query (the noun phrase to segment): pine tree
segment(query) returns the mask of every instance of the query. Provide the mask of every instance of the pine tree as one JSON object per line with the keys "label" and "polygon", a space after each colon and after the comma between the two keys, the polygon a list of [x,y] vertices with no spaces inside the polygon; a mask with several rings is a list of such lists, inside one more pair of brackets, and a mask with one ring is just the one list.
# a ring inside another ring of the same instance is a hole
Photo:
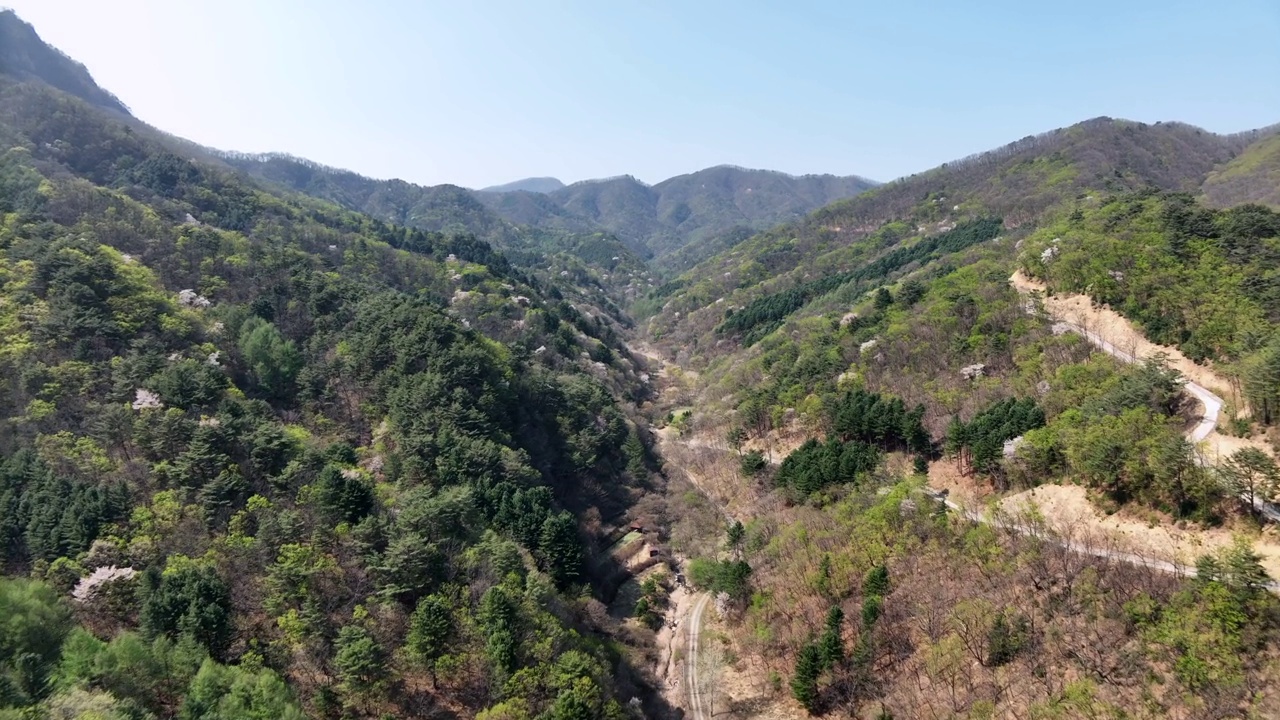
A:
{"label": "pine tree", "polygon": [[875,596],[884,597],[890,592],[890,581],[887,566],[880,565],[869,570],[864,578],[863,587],[863,594],[867,596]]}
{"label": "pine tree", "polygon": [[575,521],[569,513],[563,511],[547,518],[543,523],[539,537],[539,551],[544,568],[558,586],[562,588],[579,579],[582,562],[582,549]]}
{"label": "pine tree", "polygon": [[342,628],[337,639],[334,663],[343,685],[349,692],[360,693],[374,689],[382,683],[386,675],[386,658],[383,650],[365,628],[357,624],[349,624]]}
{"label": "pine tree", "polygon": [[822,658],[820,649],[814,643],[807,643],[801,650],[798,657],[794,675],[790,684],[793,696],[798,701],[812,714],[817,708],[819,697],[818,698],[817,680],[822,670]]}
{"label": "pine tree", "polygon": [[829,669],[842,663],[845,658],[845,650],[842,635],[842,628],[844,620],[844,614],[840,606],[834,606],[829,610],[826,620],[826,625],[824,633],[819,644],[823,669]]}

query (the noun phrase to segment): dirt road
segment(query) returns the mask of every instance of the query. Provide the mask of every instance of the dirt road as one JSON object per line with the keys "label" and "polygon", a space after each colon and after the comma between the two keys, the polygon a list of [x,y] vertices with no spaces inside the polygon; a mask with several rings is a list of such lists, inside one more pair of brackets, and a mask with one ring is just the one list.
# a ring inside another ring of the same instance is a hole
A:
{"label": "dirt road", "polygon": [[[1230,383],[1210,369],[1193,362],[1175,348],[1157,345],[1149,341],[1123,317],[1108,308],[1095,308],[1088,297],[1080,295],[1057,295],[1042,299],[1045,310],[1055,321],[1054,332],[1072,332],[1078,334],[1103,351],[1127,363],[1134,363],[1163,354],[1170,366],[1186,378],[1184,389],[1201,403],[1203,410],[1197,425],[1188,433],[1188,439],[1202,450],[1199,460],[1203,464],[1212,466],[1243,446],[1251,445],[1269,453],[1263,443],[1225,436],[1217,432],[1217,422],[1225,401],[1206,386],[1229,387]],[[1011,285],[1021,293],[1045,293],[1046,286],[1018,271],[1010,279]],[[1255,510],[1272,522],[1280,522],[1280,506],[1255,497],[1253,504]],[[1034,307],[1028,307],[1028,312],[1035,312]]]}
{"label": "dirt road", "polygon": [[710,594],[703,594],[697,601],[690,615],[688,626],[688,637],[686,665],[686,688],[689,714],[693,720],[705,720],[703,696],[698,674],[700,642],[702,629],[702,621],[705,610],[711,598]]}

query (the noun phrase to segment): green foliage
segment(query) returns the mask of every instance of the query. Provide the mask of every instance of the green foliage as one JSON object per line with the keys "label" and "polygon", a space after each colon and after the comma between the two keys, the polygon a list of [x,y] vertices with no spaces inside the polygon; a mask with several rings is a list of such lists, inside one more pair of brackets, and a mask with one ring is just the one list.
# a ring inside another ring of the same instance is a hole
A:
{"label": "green foliage", "polygon": [[149,642],[134,633],[122,633],[106,643],[96,640],[85,631],[77,629],[68,638],[58,680],[61,687],[80,687],[89,686],[105,690],[125,704],[164,716],[172,715],[206,657],[202,648],[188,637],[176,644],[163,636]]}
{"label": "green foliage", "polygon": [[717,593],[725,593],[737,601],[744,601],[750,595],[750,586],[751,566],[744,560],[725,560],[717,561],[698,557],[689,563],[689,581],[697,588]]}
{"label": "green foliage", "polygon": [[858,483],[879,466],[882,449],[900,449],[921,452],[930,450],[931,441],[921,422],[925,410],[922,405],[908,412],[900,398],[888,398],[856,388],[834,398],[825,407],[832,433],[823,444],[812,438],[783,460],[774,479],[776,485],[786,489],[792,500],[802,500],[829,486],[847,483]]}
{"label": "green foliage", "polygon": [[242,666],[222,666],[211,660],[205,660],[191,682],[178,716],[182,720],[302,720],[305,716],[297,705],[291,692],[280,677],[269,669],[250,670]]}
{"label": "green foliage", "polygon": [[651,576],[642,581],[640,588],[641,594],[633,610],[633,615],[651,629],[656,630],[663,624],[668,600],[668,592],[663,582],[657,576]]}
{"label": "green foliage", "polygon": [[759,474],[769,465],[763,453],[758,450],[752,450],[743,454],[739,461],[739,467],[741,472],[747,476],[753,476]]}
{"label": "green foliage", "polygon": [[287,397],[292,390],[295,379],[303,364],[303,358],[292,341],[285,338],[275,326],[259,317],[252,317],[241,325],[239,339],[239,349],[256,383],[269,395],[282,398]]}
{"label": "green foliage", "polygon": [[144,575],[140,593],[141,603],[139,617],[142,630],[151,635],[164,635],[174,639],[182,635],[189,636],[217,658],[224,653],[231,639],[232,626],[229,588],[213,568],[189,562],[175,563],[171,560],[171,566],[163,572],[151,571]]}
{"label": "green foliage", "polygon": [[351,624],[343,626],[338,635],[334,663],[343,687],[347,692],[358,695],[372,691],[385,685],[387,668],[385,651],[363,626],[357,624]]}
{"label": "green foliage", "polygon": [[831,485],[847,483],[858,483],[880,464],[881,454],[876,448],[856,440],[845,442],[833,436],[824,443],[811,439],[791,453],[783,460],[774,479],[775,484],[786,489],[793,500],[801,500]]}
{"label": "green foliage", "polygon": [[1258,420],[1266,424],[1280,423],[1280,335],[1267,345],[1242,360],[1241,374],[1243,388],[1250,407]]}
{"label": "green foliage", "polygon": [[823,667],[822,653],[819,647],[813,643],[806,643],[800,650],[797,657],[795,670],[790,685],[792,696],[813,715],[818,709],[819,696],[817,682]]}
{"label": "green foliage", "polygon": [[997,614],[987,634],[986,662],[989,666],[996,667],[1010,663],[1024,649],[1028,641],[1029,622],[1023,615],[1015,614],[1011,619],[1007,617],[1005,612]]}
{"label": "green foliage", "polygon": [[429,595],[420,599],[410,619],[410,629],[406,638],[406,648],[417,661],[426,663],[434,660],[444,653],[448,643],[455,631],[455,625],[450,605],[446,599],[438,595]]}
{"label": "green foliage", "polygon": [[890,588],[890,578],[887,566],[881,565],[876,565],[867,571],[862,584],[862,591],[865,596],[883,597],[889,594]]}
{"label": "green foliage", "polygon": [[1257,500],[1270,501],[1280,489],[1280,466],[1264,452],[1256,448],[1246,447],[1233,453],[1219,468],[1226,487],[1233,493],[1243,498],[1252,510],[1256,510]]}
{"label": "green foliage", "polygon": [[58,661],[62,643],[72,625],[69,609],[59,599],[54,591],[43,583],[12,579],[0,579],[0,707],[30,705],[43,698],[48,690],[48,677]]}
{"label": "green foliage", "polygon": [[1032,236],[1023,252],[1023,264],[1031,273],[1047,278],[1054,289],[1087,293],[1138,323],[1152,342],[1177,346],[1192,359],[1238,359],[1259,348],[1280,318],[1280,292],[1276,292],[1280,252],[1280,214],[1254,204],[1223,211],[1200,207],[1189,195],[1142,192],[1112,197],[1095,209],[1087,208],[1079,222],[1055,222]]}
{"label": "green foliage", "polygon": [[[590,261],[570,258],[557,237],[521,238],[500,219],[480,236],[514,244],[501,250],[480,237],[400,227],[236,173],[199,151],[38,84],[0,83],[7,151],[0,161],[0,411],[0,562],[8,573],[46,575],[66,590],[102,563],[133,567],[141,574],[137,604],[97,598],[84,605],[86,622],[110,642],[75,633],[58,682],[58,703],[135,717],[297,715],[273,678],[258,673],[259,660],[290,679],[334,672],[369,713],[402,701],[426,672],[439,681],[440,702],[467,716],[509,695],[482,660],[490,646],[500,674],[526,666],[539,673],[573,650],[609,668],[592,687],[591,713],[612,713],[612,650],[598,641],[556,593],[590,578],[574,511],[633,502],[629,480],[644,480],[650,459],[616,402],[641,392],[620,357],[626,320],[605,275],[645,277],[644,266],[613,237],[580,237],[570,245]],[[399,212],[400,197],[367,198],[383,217],[412,218],[434,228],[496,219],[461,189],[441,191],[413,211]],[[477,620],[485,590],[510,577],[511,622],[488,633]],[[300,701],[326,715],[352,699],[306,681],[295,686]],[[369,669],[404,646],[406,683],[371,686]],[[349,177],[292,167],[349,202]],[[520,698],[531,715],[546,712],[570,683]],[[243,658],[237,671],[200,664],[234,653]],[[378,621],[345,619],[354,607],[377,608]],[[580,350],[611,366],[600,374]],[[199,670],[199,693],[184,701]]]}
{"label": "green foliage", "polygon": [[842,635],[842,628],[844,621],[844,614],[839,605],[831,608],[827,614],[824,631],[818,642],[822,667],[828,669],[840,664],[845,660],[845,650]]}
{"label": "green foliage", "polygon": [[582,558],[582,549],[578,534],[576,522],[570,514],[563,511],[546,518],[540,531],[538,544],[540,557],[544,568],[558,586],[563,587],[577,580],[581,572]]}
{"label": "green foliage", "polygon": [[1010,398],[992,405],[978,413],[968,424],[954,418],[947,431],[946,444],[949,453],[956,454],[968,451],[969,463],[974,471],[988,475],[997,471],[1003,456],[1003,443],[1029,431],[1045,425],[1045,414],[1032,398],[1015,399]]}
{"label": "green foliage", "polygon": [[124,515],[130,504],[128,490],[120,483],[94,483],[88,479],[58,477],[30,448],[23,448],[0,464],[0,556],[7,568],[21,567],[35,560],[51,561],[64,556],[73,556],[87,549],[102,527]]}
{"label": "green foliage", "polygon": [[372,510],[374,499],[372,490],[364,480],[358,476],[354,476],[333,465],[326,465],[317,478],[314,489],[314,496],[320,508],[332,522],[357,522],[364,517]]}
{"label": "green foliage", "polygon": [[739,549],[745,537],[746,532],[743,524],[736,520],[729,525],[726,531],[726,546],[731,549]]}
{"label": "green foliage", "polygon": [[[811,300],[849,283],[866,283],[885,278],[891,273],[913,262],[924,262],[931,258],[960,251],[966,247],[995,238],[1003,228],[1003,220],[997,218],[977,220],[960,225],[951,230],[920,241],[908,247],[898,247],[858,269],[803,283],[789,290],[755,299],[745,307],[725,317],[724,322],[718,327],[719,332],[743,335],[744,343],[750,345],[781,324],[782,320],[802,307]],[[888,291],[880,288],[885,294],[876,301],[886,308],[893,301]]]}

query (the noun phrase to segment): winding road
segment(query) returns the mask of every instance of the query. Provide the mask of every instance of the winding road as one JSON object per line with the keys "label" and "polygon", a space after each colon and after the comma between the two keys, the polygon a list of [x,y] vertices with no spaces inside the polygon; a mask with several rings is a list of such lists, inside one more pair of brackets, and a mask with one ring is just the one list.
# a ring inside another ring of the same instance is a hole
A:
{"label": "winding road", "polygon": [[[1187,433],[1188,441],[1197,446],[1215,432],[1224,401],[1221,397],[1189,378],[1184,378],[1184,389],[1199,401],[1203,409],[1197,424]],[[1095,332],[1079,325],[1055,317],[1052,329],[1055,334],[1071,332],[1079,335],[1104,352],[1126,363],[1136,363],[1146,359],[1122,349]],[[1271,522],[1280,523],[1280,507],[1261,498],[1253,498],[1252,503],[1254,510]],[[1208,460],[1198,452],[1197,463],[1208,466]],[[1247,493],[1240,493],[1239,497],[1246,505],[1250,503]],[[1030,304],[1027,308],[1028,314],[1036,314],[1035,306]],[[1016,275],[1010,281],[1017,287]]]}

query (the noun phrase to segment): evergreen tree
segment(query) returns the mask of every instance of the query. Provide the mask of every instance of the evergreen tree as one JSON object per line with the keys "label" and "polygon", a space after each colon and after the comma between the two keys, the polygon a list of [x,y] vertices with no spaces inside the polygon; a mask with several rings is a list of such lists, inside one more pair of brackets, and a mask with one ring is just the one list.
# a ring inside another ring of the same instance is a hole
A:
{"label": "evergreen tree", "polygon": [[384,683],[387,670],[385,654],[381,647],[365,628],[358,624],[353,623],[342,627],[337,638],[334,665],[344,688],[349,692],[359,694],[375,689]]}
{"label": "evergreen tree", "polygon": [[863,582],[862,591],[865,596],[873,596],[884,597],[890,592],[890,580],[887,566],[879,565],[870,569],[865,576]]}
{"label": "evergreen tree", "polygon": [[805,644],[801,649],[798,655],[794,674],[790,684],[793,697],[812,714],[818,709],[819,696],[817,686],[817,680],[823,669],[822,653],[818,646],[811,642]]}
{"label": "evergreen tree", "polygon": [[829,669],[843,663],[845,656],[845,650],[842,635],[842,628],[844,620],[844,614],[840,606],[834,606],[829,610],[824,631],[819,643],[822,665],[824,669]]}
{"label": "evergreen tree", "polygon": [[562,588],[577,580],[580,576],[583,554],[576,523],[569,513],[563,511],[549,517],[544,521],[539,536],[538,548],[543,567],[557,585]]}
{"label": "evergreen tree", "polygon": [[421,662],[431,662],[443,653],[454,630],[454,623],[450,606],[446,599],[438,595],[428,595],[420,600],[410,619],[410,626],[406,641],[406,648],[414,658]]}

